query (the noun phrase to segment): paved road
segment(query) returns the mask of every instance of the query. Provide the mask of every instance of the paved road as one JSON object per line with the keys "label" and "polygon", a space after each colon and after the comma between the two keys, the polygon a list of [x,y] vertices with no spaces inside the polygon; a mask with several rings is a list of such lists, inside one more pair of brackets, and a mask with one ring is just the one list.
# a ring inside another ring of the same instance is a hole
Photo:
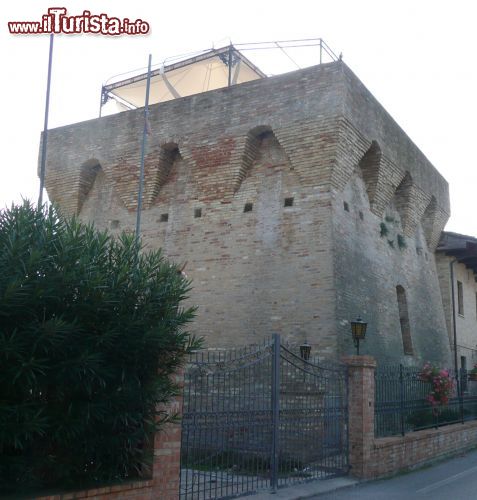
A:
{"label": "paved road", "polygon": [[370,482],[313,497],[316,500],[415,500],[477,500],[477,450],[468,453],[427,468],[405,474],[389,479]]}

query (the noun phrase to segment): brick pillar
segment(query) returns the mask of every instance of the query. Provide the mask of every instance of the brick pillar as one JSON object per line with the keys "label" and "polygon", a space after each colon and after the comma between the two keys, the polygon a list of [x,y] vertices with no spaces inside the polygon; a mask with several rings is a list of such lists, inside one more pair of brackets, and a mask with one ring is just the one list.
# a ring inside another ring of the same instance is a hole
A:
{"label": "brick pillar", "polygon": [[[179,423],[169,423],[164,426],[160,432],[156,434],[154,444],[154,454],[152,476],[153,485],[152,490],[152,499],[171,500],[179,500],[180,476],[181,425],[180,421]],[[170,403],[164,408],[168,413],[182,415],[183,403],[182,389],[183,387],[183,370],[180,370],[174,377],[174,381],[181,389],[180,395],[172,399]]]}
{"label": "brick pillar", "polygon": [[349,371],[348,382],[349,439],[349,457],[352,475],[359,478],[369,478],[372,473],[372,449],[374,442],[374,430],[375,376],[376,361],[370,356],[347,356],[343,360],[348,366]]}

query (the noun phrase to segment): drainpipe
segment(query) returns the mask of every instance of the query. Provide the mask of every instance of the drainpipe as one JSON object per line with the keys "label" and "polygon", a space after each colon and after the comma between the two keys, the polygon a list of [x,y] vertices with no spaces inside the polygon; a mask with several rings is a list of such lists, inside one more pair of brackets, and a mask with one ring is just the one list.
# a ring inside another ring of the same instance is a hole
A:
{"label": "drainpipe", "polygon": [[454,273],[454,264],[459,260],[455,258],[450,262],[450,265],[451,292],[452,312],[453,330],[454,352],[454,365],[456,374],[458,369],[457,346],[457,330],[456,323],[455,300],[455,296]]}
{"label": "drainpipe", "polygon": [[458,367],[457,344],[457,329],[456,322],[455,301],[454,268],[454,264],[459,261],[455,257],[449,264],[450,268],[451,290],[452,313],[453,327],[454,354],[454,363],[455,375],[459,399],[460,397],[461,390],[458,376]]}

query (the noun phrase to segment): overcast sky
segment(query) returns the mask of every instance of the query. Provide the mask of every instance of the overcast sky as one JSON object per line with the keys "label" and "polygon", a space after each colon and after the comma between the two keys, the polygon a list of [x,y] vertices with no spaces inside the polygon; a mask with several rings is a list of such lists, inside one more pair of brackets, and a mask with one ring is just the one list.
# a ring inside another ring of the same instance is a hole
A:
{"label": "overcast sky", "polygon": [[113,75],[146,65],[148,53],[152,53],[154,63],[169,56],[224,45],[231,39],[235,43],[321,37],[338,53],[342,52],[344,60],[447,180],[450,185],[452,215],[446,229],[477,236],[477,221],[475,205],[476,171],[477,63],[476,4],[470,0],[439,1],[299,0],[183,1],[120,0],[48,2],[41,0],[23,0],[2,3],[0,32],[1,92],[2,99],[0,207],[27,196],[35,201],[39,195],[36,174],[40,131],[43,127],[49,36],[17,36],[8,33],[7,21],[39,21],[49,7],[66,7],[70,15],[80,15],[83,10],[132,19],[142,18],[151,25],[151,34],[144,36],[59,35],[55,39],[50,116],[50,128],[97,117],[101,84]]}

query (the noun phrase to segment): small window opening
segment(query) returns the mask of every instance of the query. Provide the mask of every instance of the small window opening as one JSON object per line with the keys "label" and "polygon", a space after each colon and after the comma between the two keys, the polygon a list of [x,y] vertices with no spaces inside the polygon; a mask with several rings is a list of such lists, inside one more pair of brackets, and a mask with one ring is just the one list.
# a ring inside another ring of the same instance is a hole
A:
{"label": "small window opening", "polygon": [[345,211],[349,212],[349,204],[345,201],[344,203],[343,201],[343,206]]}
{"label": "small window opening", "polygon": [[405,355],[413,355],[413,348],[408,310],[407,300],[405,290],[400,284],[396,288],[399,316],[402,337],[403,349]]}
{"label": "small window opening", "polygon": [[247,212],[251,212],[253,209],[253,204],[251,203],[245,203],[243,212],[245,213]]}
{"label": "small window opening", "polygon": [[161,222],[166,222],[168,221],[169,215],[168,213],[163,213],[165,214],[161,214],[160,219]]}
{"label": "small window opening", "polygon": [[194,211],[194,217],[197,218],[203,217],[202,216],[202,209],[200,208],[196,208]]}
{"label": "small window opening", "polygon": [[364,220],[364,216],[362,211],[359,211],[359,216],[360,220]]}
{"label": "small window opening", "polygon": [[294,198],[292,197],[287,197],[289,198],[285,198],[284,203],[284,207],[292,207],[294,202]]}
{"label": "small window opening", "polygon": [[119,220],[111,220],[110,223],[110,228],[113,229],[117,229],[119,226]]}

